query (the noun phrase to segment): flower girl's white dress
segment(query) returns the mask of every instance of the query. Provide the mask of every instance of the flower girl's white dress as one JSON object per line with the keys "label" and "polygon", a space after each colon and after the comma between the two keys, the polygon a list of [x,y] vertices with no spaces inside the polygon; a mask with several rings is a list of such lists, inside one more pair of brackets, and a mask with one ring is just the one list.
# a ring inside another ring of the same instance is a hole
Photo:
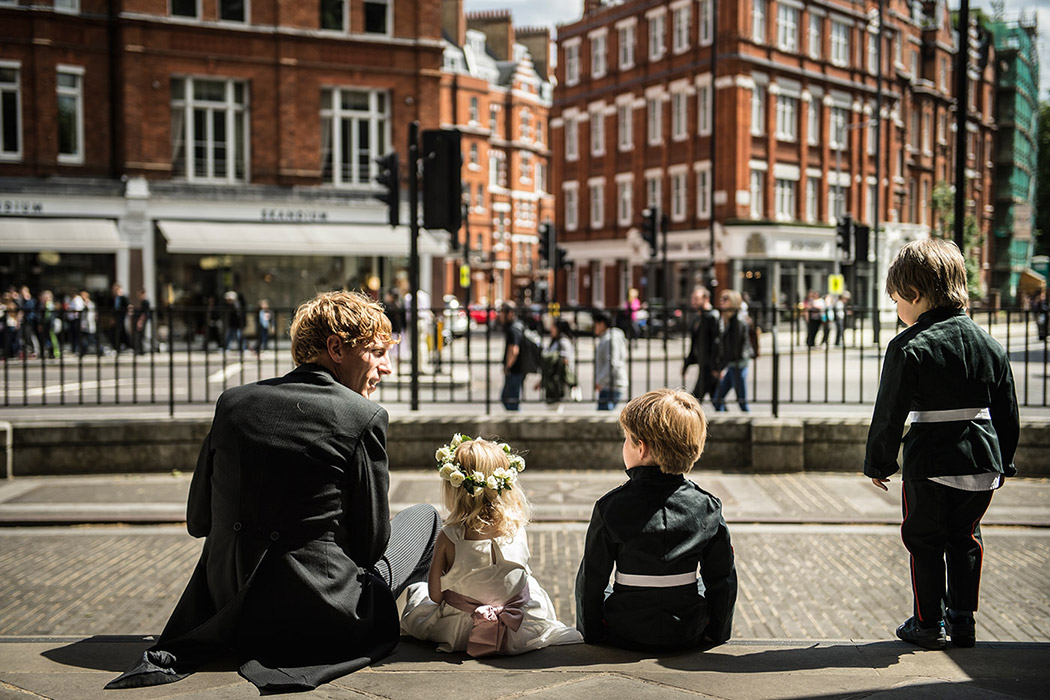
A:
{"label": "flower girl's white dress", "polygon": [[[528,566],[529,552],[525,529],[521,527],[513,537],[479,540],[466,540],[462,526],[442,528],[444,533],[455,547],[455,559],[451,570],[441,577],[442,591],[452,591],[484,604],[498,606],[518,598],[526,587],[529,600],[524,604],[522,621],[517,630],[507,628],[504,633],[506,638],[500,653],[517,654],[551,645],[579,643],[583,639],[577,630],[558,621],[551,600],[532,575]],[[427,582],[412,584],[407,590],[407,600],[401,623],[403,632],[420,639],[437,642],[439,651],[461,651],[466,649],[474,623],[472,615],[445,602],[436,605],[429,597]]]}

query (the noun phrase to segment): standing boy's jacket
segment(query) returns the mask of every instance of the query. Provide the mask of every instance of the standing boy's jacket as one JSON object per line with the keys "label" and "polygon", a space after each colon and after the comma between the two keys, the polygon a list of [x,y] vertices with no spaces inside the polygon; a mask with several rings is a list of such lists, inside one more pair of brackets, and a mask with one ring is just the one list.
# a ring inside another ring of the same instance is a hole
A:
{"label": "standing boy's jacket", "polygon": [[[689,647],[702,643],[705,635],[713,641],[722,643],[730,638],[737,587],[733,550],[719,500],[682,475],[665,474],[657,466],[638,466],[628,470],[629,481],[602,497],[595,505],[576,582],[577,627],[588,643],[607,642],[621,646],[652,649]],[[696,582],[666,587],[627,585],[617,581],[606,598],[610,574],[615,566],[618,574],[653,576],[700,574]]]}
{"label": "standing boy's jacket", "polygon": [[905,423],[910,417],[912,426],[903,440],[903,480],[997,472],[1011,477],[1017,473],[1012,461],[1019,437],[1019,422],[1011,368],[1005,350],[961,310],[935,308],[921,315],[914,325],[900,333],[887,346],[885,362],[867,442],[864,475],[874,478],[886,478],[898,470],[897,456]]}

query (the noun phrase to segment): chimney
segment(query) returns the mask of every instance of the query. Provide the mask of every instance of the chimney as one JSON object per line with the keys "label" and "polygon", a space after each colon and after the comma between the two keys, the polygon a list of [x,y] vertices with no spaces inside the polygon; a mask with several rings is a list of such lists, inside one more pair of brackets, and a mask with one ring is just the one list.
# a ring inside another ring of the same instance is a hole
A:
{"label": "chimney", "polygon": [[530,53],[536,72],[545,80],[549,80],[550,36],[548,27],[519,28],[516,33],[517,43],[524,45]]}
{"label": "chimney", "polygon": [[465,43],[466,21],[463,6],[463,0],[441,0],[441,21],[443,34],[452,42],[461,48]]}
{"label": "chimney", "polygon": [[485,34],[487,46],[495,59],[502,61],[510,60],[513,56],[514,31],[512,26],[511,13],[507,10],[474,12],[466,16],[467,28],[479,31]]}
{"label": "chimney", "polygon": [[603,0],[584,0],[584,16],[590,15],[595,12],[603,6]]}

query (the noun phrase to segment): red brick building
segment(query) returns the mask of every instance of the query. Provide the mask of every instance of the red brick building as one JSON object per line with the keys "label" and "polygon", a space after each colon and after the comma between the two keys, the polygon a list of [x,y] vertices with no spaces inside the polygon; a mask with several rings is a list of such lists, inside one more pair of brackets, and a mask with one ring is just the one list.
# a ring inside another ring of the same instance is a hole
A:
{"label": "red brick building", "polygon": [[[548,182],[550,153],[548,123],[553,88],[547,71],[551,40],[547,28],[514,28],[509,11],[464,14],[462,0],[443,0],[442,15],[445,44],[441,84],[441,125],[457,128],[462,132],[463,181],[468,217],[458,237],[467,245],[448,261],[444,292],[488,304],[507,299],[526,301],[540,298],[549,283],[549,272],[539,261],[537,231],[542,222],[554,221],[554,199]],[[471,291],[462,286],[458,269],[465,257],[471,266]]]}
{"label": "red brick building", "polygon": [[[112,282],[145,289],[163,301],[198,302],[234,288],[252,304],[265,296],[275,306],[293,305],[319,288],[362,287],[378,290],[403,283],[408,247],[407,226],[390,229],[385,205],[374,199],[375,158],[396,148],[405,159],[409,121],[434,129],[439,125],[442,53],[439,1],[341,0],[251,2],[212,0],[46,0],[42,3],[0,2],[0,134],[0,276],[4,285],[26,281],[36,287],[107,289]],[[426,234],[422,244],[424,287],[444,246]]]}
{"label": "red brick building", "polygon": [[[937,181],[952,182],[953,61],[956,39],[944,1],[916,2],[886,0],[880,57],[878,4],[872,0],[753,0],[718,4],[716,25],[714,0],[637,0],[609,6],[587,0],[582,20],[559,28],[557,88],[552,115],[554,189],[563,195],[555,218],[576,269],[568,281],[568,298],[604,306],[622,305],[632,285],[649,298],[662,295],[662,274],[648,272],[649,248],[639,234],[642,210],[652,204],[669,216],[670,299],[682,304],[695,284],[711,281],[745,291],[759,304],[794,304],[810,289],[826,291],[829,274],[845,272],[856,304],[871,304],[871,274],[881,281],[888,261],[903,242],[929,234],[933,223],[932,193]],[[975,51],[973,64],[976,101],[970,192],[983,229],[987,227],[991,137],[989,75]],[[845,260],[836,245],[835,221],[847,213],[861,226],[879,225],[879,236],[868,260]],[[878,75],[882,76],[881,111],[876,104]],[[876,180],[877,159],[881,158],[881,181]]]}

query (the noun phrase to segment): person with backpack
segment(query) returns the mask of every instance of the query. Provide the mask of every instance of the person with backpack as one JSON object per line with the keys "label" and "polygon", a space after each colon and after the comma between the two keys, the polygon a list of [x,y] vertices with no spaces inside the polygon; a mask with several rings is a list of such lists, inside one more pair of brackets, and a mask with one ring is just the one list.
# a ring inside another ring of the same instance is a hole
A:
{"label": "person with backpack", "polygon": [[524,341],[524,326],[518,318],[516,304],[508,299],[501,307],[499,317],[505,333],[505,349],[503,361],[504,383],[501,393],[501,401],[505,409],[509,411],[519,411],[523,384],[525,375],[525,370],[522,352]]}
{"label": "person with backpack", "polygon": [[751,336],[751,322],[749,318],[741,318],[739,311],[742,299],[740,293],[734,290],[725,290],[719,295],[718,306],[720,314],[719,323],[719,335],[715,355],[717,368],[721,371],[721,378],[713,401],[716,411],[726,411],[725,399],[730,389],[734,389],[741,412],[749,412],[747,397],[747,385],[748,367],[754,354]]}

